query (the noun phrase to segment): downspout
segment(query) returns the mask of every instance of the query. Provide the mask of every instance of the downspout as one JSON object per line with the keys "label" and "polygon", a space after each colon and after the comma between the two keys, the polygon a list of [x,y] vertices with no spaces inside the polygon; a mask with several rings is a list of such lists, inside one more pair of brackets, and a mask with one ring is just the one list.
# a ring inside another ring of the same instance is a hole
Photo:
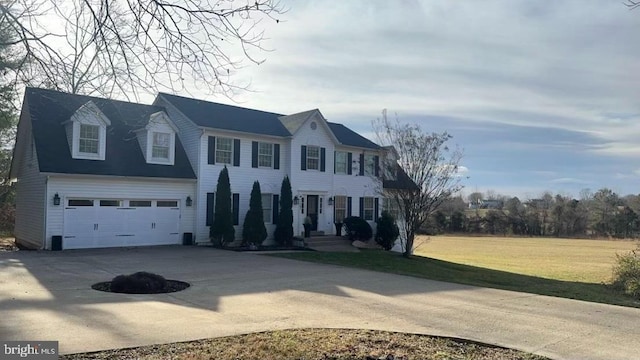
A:
{"label": "downspout", "polygon": [[[198,153],[197,155],[197,159],[196,169],[194,169],[196,173],[196,188],[195,190],[196,194],[195,196],[196,200],[194,208],[191,209],[194,213],[193,216],[195,220],[194,224],[193,235],[193,245],[197,244],[199,239],[197,237],[199,226],[200,218],[199,220],[198,212],[200,209],[200,205],[202,201],[201,192],[201,178],[202,170],[203,166],[201,156],[203,146],[201,146],[206,131],[204,128],[200,128],[201,132],[199,141],[201,142],[197,148]],[[205,225],[206,223],[206,213],[205,215]],[[206,202],[205,204],[205,210],[206,208]]]}
{"label": "downspout", "polygon": [[45,179],[45,183],[44,210],[42,222],[43,222],[43,239],[42,246],[41,250],[46,250],[48,249],[47,244],[48,239],[47,238],[47,219],[49,195],[48,188],[48,184],[50,176],[48,174]]}

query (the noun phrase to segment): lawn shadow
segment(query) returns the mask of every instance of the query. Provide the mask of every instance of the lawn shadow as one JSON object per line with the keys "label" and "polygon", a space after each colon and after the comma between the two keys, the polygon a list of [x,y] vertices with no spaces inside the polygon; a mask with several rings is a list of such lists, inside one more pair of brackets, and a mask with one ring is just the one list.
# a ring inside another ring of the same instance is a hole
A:
{"label": "lawn shadow", "polygon": [[418,277],[433,280],[484,287],[566,298],[586,301],[640,308],[640,302],[618,292],[605,284],[588,283],[551,279],[456,263],[420,256],[404,257],[400,254],[375,250],[369,250],[359,253],[350,254],[338,253],[273,254],[273,256],[338,265],[349,266],[364,269]]}

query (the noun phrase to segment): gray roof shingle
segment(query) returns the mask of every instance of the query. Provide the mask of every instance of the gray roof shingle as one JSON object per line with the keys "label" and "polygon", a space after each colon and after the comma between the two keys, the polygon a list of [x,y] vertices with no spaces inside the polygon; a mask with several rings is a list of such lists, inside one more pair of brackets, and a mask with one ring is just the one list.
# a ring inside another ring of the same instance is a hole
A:
{"label": "gray roof shingle", "polygon": [[[291,137],[298,129],[317,109],[310,110],[289,115],[285,115],[200,100],[162,93],[158,94],[166,99],[198,126],[257,134],[284,137]],[[338,141],[344,145],[378,150],[380,148],[377,144],[363,137],[342,124],[326,122]]]}
{"label": "gray roof shingle", "polygon": [[[147,177],[189,179],[195,179],[196,177],[180,141],[176,136],[175,158],[174,165],[147,164],[134,132],[146,125],[151,114],[165,110],[160,107],[72,94],[34,88],[27,88],[25,94],[32,125],[40,172]],[[78,108],[91,100],[110,120],[111,125],[107,127],[105,160],[89,160],[72,158],[63,122],[69,120]]]}
{"label": "gray roof shingle", "polygon": [[162,96],[198,126],[218,129],[265,135],[284,137],[290,137],[290,133],[278,118],[284,115],[274,113],[200,100],[162,93],[158,96]]}
{"label": "gray roof shingle", "polygon": [[358,134],[345,126],[341,124],[328,122],[329,127],[336,137],[341,144],[350,146],[366,148],[378,150],[380,146]]}

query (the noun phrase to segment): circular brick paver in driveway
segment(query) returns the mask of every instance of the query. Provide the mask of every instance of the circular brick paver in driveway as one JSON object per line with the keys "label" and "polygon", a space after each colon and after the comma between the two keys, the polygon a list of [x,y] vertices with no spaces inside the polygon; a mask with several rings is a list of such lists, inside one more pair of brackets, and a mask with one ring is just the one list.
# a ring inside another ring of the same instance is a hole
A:
{"label": "circular brick paver in driveway", "polygon": [[[630,308],[440,282],[334,266],[308,263],[253,254],[231,252],[199,247],[154,247],[129,249],[104,249],[55,252],[0,252],[0,340],[59,340],[62,353],[80,352],[206,338],[274,329],[313,327],[362,328],[454,336],[515,348],[559,359],[634,359],[640,354],[640,309]],[[170,294],[134,295],[99,292],[91,289],[91,284],[136,271],[154,272],[171,279],[187,281],[193,285],[185,291]]]}

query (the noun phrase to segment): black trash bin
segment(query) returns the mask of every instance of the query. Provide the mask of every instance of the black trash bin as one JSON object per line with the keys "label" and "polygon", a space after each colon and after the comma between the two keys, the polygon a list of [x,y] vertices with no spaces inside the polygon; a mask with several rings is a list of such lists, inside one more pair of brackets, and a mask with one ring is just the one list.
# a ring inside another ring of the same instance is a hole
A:
{"label": "black trash bin", "polygon": [[183,233],[183,245],[184,245],[188,246],[193,245],[193,234],[191,233]]}
{"label": "black trash bin", "polygon": [[58,251],[62,250],[62,236],[52,236],[51,250],[54,251]]}

